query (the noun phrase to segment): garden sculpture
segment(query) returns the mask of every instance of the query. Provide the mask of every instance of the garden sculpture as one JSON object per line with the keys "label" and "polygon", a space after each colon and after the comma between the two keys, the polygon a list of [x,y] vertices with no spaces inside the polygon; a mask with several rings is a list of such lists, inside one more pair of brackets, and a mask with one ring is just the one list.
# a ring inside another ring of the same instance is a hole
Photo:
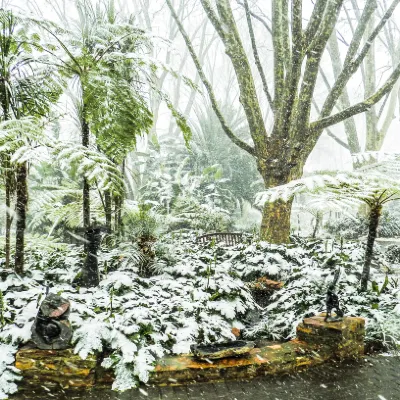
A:
{"label": "garden sculpture", "polygon": [[[338,322],[343,320],[343,316],[344,314],[340,307],[338,295],[335,292],[335,288],[340,275],[340,269],[337,269],[334,276],[333,282],[329,285],[327,294],[326,299],[326,311],[325,322]],[[332,310],[335,310],[337,316],[331,316]]]}
{"label": "garden sculpture", "polygon": [[72,335],[72,329],[68,317],[70,313],[70,302],[58,295],[54,294],[48,294],[45,298],[40,307],[37,315],[32,327],[32,340],[39,349],[54,349],[56,350],[68,348]]}

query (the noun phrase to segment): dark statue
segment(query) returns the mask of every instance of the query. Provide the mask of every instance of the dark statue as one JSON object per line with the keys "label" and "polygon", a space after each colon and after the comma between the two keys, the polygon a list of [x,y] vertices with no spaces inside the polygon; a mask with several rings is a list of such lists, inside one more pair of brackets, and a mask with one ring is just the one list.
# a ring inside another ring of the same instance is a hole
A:
{"label": "dark statue", "polygon": [[[331,284],[329,285],[326,298],[326,311],[325,322],[338,322],[343,320],[344,313],[340,307],[338,295],[335,292],[335,288],[340,275],[340,269],[337,269],[335,273],[334,278]],[[336,316],[333,317],[331,314],[333,310],[335,310]]]}
{"label": "dark statue", "polygon": [[40,306],[39,311],[32,327],[32,340],[39,349],[54,349],[56,350],[69,348],[72,335],[72,329],[68,317],[70,313],[70,302],[58,295],[54,294],[48,294]]}

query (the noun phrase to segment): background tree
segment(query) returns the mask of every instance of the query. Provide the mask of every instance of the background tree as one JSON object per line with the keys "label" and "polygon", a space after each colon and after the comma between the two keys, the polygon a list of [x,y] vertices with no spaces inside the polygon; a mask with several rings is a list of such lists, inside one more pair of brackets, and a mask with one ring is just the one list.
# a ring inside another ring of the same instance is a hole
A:
{"label": "background tree", "polygon": [[[201,0],[203,9],[221,39],[236,75],[240,92],[240,102],[243,107],[249,127],[252,144],[239,138],[230,127],[221,111],[211,84],[204,71],[189,37],[171,3],[167,0],[167,4],[188,48],[190,54],[225,133],[239,147],[255,157],[258,169],[267,188],[284,184],[301,176],[306,160],[315,146],[324,129],[366,111],[381,100],[392,89],[400,75],[400,65],[396,65],[384,84],[362,101],[332,114],[334,108],[347,85],[365,59],[378,35],[394,12],[400,0],[394,0],[377,22],[366,40],[362,40],[377,7],[375,0],[367,0],[351,41],[341,71],[322,105],[318,118],[312,122],[311,111],[322,58],[343,7],[344,0],[316,0],[307,24],[303,26],[303,0],[271,0],[271,26],[264,24],[272,36],[274,65],[273,82],[274,92],[272,96],[260,56],[253,26],[253,18],[263,19],[251,10],[247,0],[243,2],[253,54],[247,54],[235,19],[231,0],[217,0],[214,5],[208,0]],[[276,243],[289,241],[291,202],[279,202],[265,204],[261,229],[262,238]],[[266,98],[274,115],[272,128],[267,130],[263,117],[262,108],[256,92],[255,75],[251,68],[251,56],[254,58]]]}
{"label": "background tree", "polygon": [[[365,112],[365,124],[356,123],[354,116],[343,122],[346,140],[341,140],[327,128],[327,133],[354,156],[352,158],[355,168],[361,167],[364,163],[376,161],[372,154],[381,150],[390,127],[395,119],[395,114],[398,98],[400,81],[398,80],[391,91],[387,93],[379,107],[374,106]],[[382,32],[377,38],[378,43],[373,44],[360,67],[361,86],[366,98],[373,94],[377,89],[377,84],[383,72],[389,70],[398,64],[400,55],[398,43],[398,37],[399,31],[395,19],[391,19],[384,26]],[[328,43],[327,49],[331,60],[334,80],[330,79],[325,69],[320,71],[326,90],[330,91],[334,82],[338,77],[343,67],[341,54],[348,49],[346,34],[340,33],[344,30],[350,28],[350,32],[354,35],[355,29],[355,22],[360,23],[362,15],[359,2],[352,0],[344,4],[343,8],[345,16],[339,22]],[[363,41],[366,42],[373,31],[377,18],[381,18],[385,12],[386,2],[371,2],[369,6],[376,7],[376,15],[372,15],[364,34]],[[336,107],[340,112],[350,106],[350,97],[348,88],[344,88]],[[380,66],[377,61],[381,56],[383,48],[388,55],[390,62],[386,65]],[[369,157],[355,156],[364,151],[369,153]],[[320,112],[316,98],[313,106]],[[365,146],[361,145],[365,135]]]}
{"label": "background tree", "polygon": [[2,168],[4,175],[6,195],[6,238],[5,249],[6,257],[6,268],[10,264],[10,243],[12,219],[11,212],[11,198],[14,190],[16,194],[16,236],[15,271],[22,274],[24,263],[24,237],[26,225],[26,211],[28,200],[28,190],[27,186],[28,164],[27,159],[11,162],[12,153],[9,152],[8,133],[17,134],[21,136],[19,141],[23,143],[36,128],[36,123],[27,124],[15,122],[29,117],[40,118],[48,116],[51,108],[61,94],[61,87],[54,78],[54,71],[40,63],[33,53],[44,51],[38,33],[28,28],[28,21],[19,17],[9,10],[0,9],[0,88],[1,110],[3,149],[1,153]]}

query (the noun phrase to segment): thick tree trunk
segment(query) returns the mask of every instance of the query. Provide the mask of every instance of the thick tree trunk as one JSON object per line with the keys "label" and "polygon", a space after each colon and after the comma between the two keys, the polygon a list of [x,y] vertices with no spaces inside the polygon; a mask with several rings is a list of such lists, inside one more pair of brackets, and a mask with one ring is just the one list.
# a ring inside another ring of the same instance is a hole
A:
{"label": "thick tree trunk", "polygon": [[373,248],[377,235],[377,230],[382,210],[382,205],[378,203],[371,205],[369,217],[369,230],[367,242],[367,247],[365,257],[364,265],[361,278],[361,291],[366,291],[367,290],[373,254]]}
{"label": "thick tree trunk", "polygon": [[260,234],[261,239],[271,243],[281,244],[282,243],[289,243],[290,239],[290,222],[292,201],[286,202],[280,200],[273,203],[266,203],[263,210],[262,220]]}
{"label": "thick tree trunk", "polygon": [[[264,204],[260,234],[261,239],[271,243],[279,244],[290,242],[290,221],[292,205],[292,200],[285,203],[282,199],[271,203]],[[258,169],[264,179],[266,188],[270,188],[286,184],[291,181],[301,177],[304,164],[300,157],[297,157],[297,164],[290,170],[287,165],[287,158],[271,157],[275,161],[271,163],[266,163],[258,162]]]}
{"label": "thick tree trunk", "polygon": [[[91,224],[90,217],[90,186],[88,181],[86,177],[83,177],[83,225],[85,229],[89,228]],[[83,111],[82,126],[82,145],[89,148],[89,136],[90,134],[88,122],[87,122],[85,117],[85,113]]]}
{"label": "thick tree trunk", "polygon": [[28,199],[27,174],[27,163],[25,162],[17,166],[17,167],[16,202],[17,221],[16,224],[16,237],[15,260],[15,272],[21,275],[24,271],[24,237],[26,225],[26,211]]}

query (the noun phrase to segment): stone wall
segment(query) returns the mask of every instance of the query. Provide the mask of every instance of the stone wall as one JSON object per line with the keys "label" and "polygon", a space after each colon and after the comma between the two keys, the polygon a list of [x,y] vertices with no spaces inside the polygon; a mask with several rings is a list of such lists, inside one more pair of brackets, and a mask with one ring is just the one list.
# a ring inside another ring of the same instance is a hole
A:
{"label": "stone wall", "polygon": [[[297,339],[284,343],[265,343],[261,346],[254,348],[248,356],[239,358],[227,358],[211,362],[195,360],[191,355],[171,356],[159,359],[152,375],[150,383],[161,385],[171,384],[185,384],[190,382],[211,381],[217,381],[227,379],[246,379],[261,375],[289,373],[313,366],[332,358],[340,359],[355,358],[362,356],[364,348],[364,319],[347,317],[341,322],[335,322],[325,323],[323,315],[305,319],[297,328]],[[93,356],[89,356],[86,360],[82,360],[70,350],[41,350],[26,346],[18,351],[16,358],[16,367],[22,371],[25,385],[61,386],[62,388],[75,387],[85,387],[110,385],[113,380],[112,373],[103,370],[100,366],[101,360]]]}

